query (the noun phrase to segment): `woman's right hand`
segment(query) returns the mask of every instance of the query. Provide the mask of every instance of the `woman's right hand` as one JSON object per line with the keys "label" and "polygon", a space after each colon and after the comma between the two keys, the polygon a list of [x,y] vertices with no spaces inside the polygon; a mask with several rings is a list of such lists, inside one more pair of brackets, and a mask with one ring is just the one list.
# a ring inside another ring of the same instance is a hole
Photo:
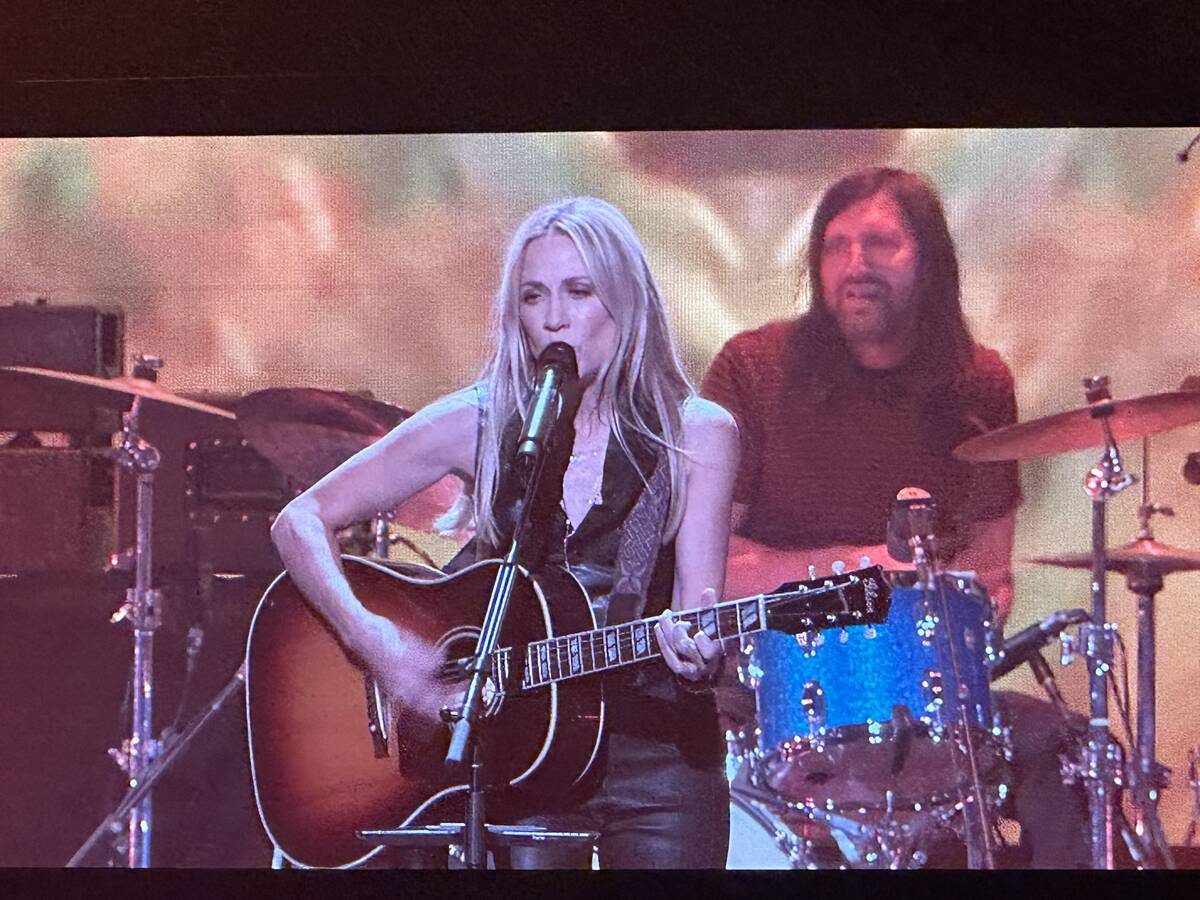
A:
{"label": "woman's right hand", "polygon": [[353,635],[347,636],[346,646],[352,658],[367,670],[390,701],[430,719],[439,719],[447,687],[436,679],[440,659],[430,646],[413,635],[403,635],[398,627],[386,617],[367,612],[356,625]]}

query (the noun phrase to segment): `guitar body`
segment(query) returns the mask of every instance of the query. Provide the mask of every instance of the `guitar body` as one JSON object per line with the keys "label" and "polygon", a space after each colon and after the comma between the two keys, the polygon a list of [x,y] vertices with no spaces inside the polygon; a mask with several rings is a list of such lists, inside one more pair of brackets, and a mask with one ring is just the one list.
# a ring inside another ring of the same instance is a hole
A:
{"label": "guitar body", "polygon": [[[450,727],[397,704],[392,706],[386,756],[377,756],[377,742],[370,729],[372,702],[366,679],[285,573],[279,576],[262,599],[252,622],[247,649],[246,698],[251,767],[260,817],[272,841],[292,864],[307,867],[345,867],[361,864],[380,851],[355,836],[358,829],[387,829],[461,819],[466,775],[448,771],[443,761],[449,745]],[[600,679],[575,679],[527,691],[520,690],[522,660],[515,660],[511,681],[496,696],[485,690],[486,715],[479,728],[485,776],[490,787],[553,794],[567,789],[587,772],[598,750],[604,715]],[[471,657],[500,562],[490,559],[450,576],[431,570],[407,575],[365,559],[343,556],[345,572],[356,596],[369,610],[392,620],[403,632],[436,647],[450,660]],[[519,647],[548,637],[596,628],[584,589],[565,571],[534,580],[522,571],[516,580],[498,647]],[[467,678],[461,674],[446,693],[465,690]]]}

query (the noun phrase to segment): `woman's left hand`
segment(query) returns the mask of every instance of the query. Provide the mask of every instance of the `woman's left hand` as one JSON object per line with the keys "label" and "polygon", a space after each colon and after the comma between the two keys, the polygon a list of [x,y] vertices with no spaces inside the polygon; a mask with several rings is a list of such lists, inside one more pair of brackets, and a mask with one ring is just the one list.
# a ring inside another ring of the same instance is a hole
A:
{"label": "woman's left hand", "polygon": [[[711,680],[717,673],[723,653],[723,646],[720,641],[715,641],[699,630],[692,637],[691,628],[687,623],[675,620],[671,610],[667,609],[661,615],[655,627],[656,638],[668,667],[679,676],[689,681],[700,682]],[[700,606],[707,606],[716,602],[716,591],[710,588],[703,591]]]}

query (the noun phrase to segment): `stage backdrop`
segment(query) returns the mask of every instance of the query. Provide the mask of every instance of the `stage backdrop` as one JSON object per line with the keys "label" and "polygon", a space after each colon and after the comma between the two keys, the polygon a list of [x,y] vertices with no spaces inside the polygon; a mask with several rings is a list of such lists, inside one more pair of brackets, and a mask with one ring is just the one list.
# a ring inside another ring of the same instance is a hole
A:
{"label": "stage backdrop", "polygon": [[[1082,376],[1108,373],[1117,398],[1175,389],[1187,374],[1200,374],[1200,159],[1182,165],[1175,156],[1195,131],[1182,129],[943,130],[146,138],[0,141],[0,303],[43,297],[56,304],[120,304],[127,314],[127,349],[163,356],[162,383],[171,389],[237,391],[300,385],[360,391],[413,409],[473,379],[483,362],[486,313],[507,234],[531,208],[563,195],[595,194],[621,207],[644,239],[691,376],[698,381],[715,352],[734,333],[801,310],[807,303],[801,264],[814,204],[829,182],[860,165],[888,164],[926,172],[943,196],[962,267],[964,308],[977,337],[999,350],[1014,370],[1023,420],[1082,405]],[[1175,773],[1162,808],[1171,841],[1180,843],[1190,815],[1185,750],[1200,743],[1196,604],[1200,575],[1170,575],[1159,603],[1159,756]],[[1025,503],[1018,520],[1016,557],[1088,549],[1091,511],[1080,484],[1098,454],[1088,450],[1022,463]],[[1187,427],[1152,439],[1152,499],[1170,505],[1177,515],[1155,521],[1159,540],[1200,550],[1200,488],[1185,483],[1180,472],[1185,453],[1200,448],[1200,427]],[[1018,564],[1011,632],[1061,607],[1089,605],[1088,574]],[[1110,503],[1110,545],[1132,540],[1142,491],[1135,486]],[[1137,650],[1134,604],[1121,578],[1111,578],[1109,604],[1132,659]],[[1059,674],[1069,702],[1085,710],[1085,666],[1077,662]],[[1004,685],[1039,692],[1023,669],[1006,678]],[[1142,470],[1140,441],[1123,446],[1131,470]]]}

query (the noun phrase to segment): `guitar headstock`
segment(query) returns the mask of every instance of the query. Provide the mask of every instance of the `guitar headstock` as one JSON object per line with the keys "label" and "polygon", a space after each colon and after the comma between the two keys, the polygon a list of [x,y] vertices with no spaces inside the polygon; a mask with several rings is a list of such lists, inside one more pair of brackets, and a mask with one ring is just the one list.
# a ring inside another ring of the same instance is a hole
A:
{"label": "guitar headstock", "polygon": [[880,566],[874,565],[847,572],[836,570],[827,577],[814,577],[801,581],[785,582],[766,596],[766,626],[770,629],[795,634],[806,631],[862,625],[882,624],[886,621],[890,605],[890,587]]}

